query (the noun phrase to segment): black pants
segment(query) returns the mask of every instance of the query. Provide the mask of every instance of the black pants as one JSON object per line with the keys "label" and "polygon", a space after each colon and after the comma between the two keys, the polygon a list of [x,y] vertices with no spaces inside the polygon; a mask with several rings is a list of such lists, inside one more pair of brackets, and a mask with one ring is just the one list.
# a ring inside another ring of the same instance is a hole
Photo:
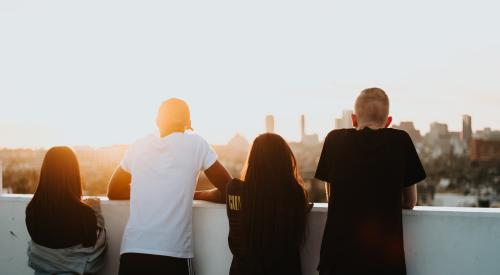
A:
{"label": "black pants", "polygon": [[194,275],[194,271],[191,259],[169,257],[165,256],[134,253],[126,253],[121,255],[120,260],[119,275],[170,275]]}

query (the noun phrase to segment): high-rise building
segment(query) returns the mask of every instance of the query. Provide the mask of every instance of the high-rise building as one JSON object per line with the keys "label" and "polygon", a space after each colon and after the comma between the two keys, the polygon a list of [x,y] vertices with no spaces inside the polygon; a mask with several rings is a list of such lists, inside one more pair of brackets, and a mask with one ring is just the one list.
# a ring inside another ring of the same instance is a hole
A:
{"label": "high-rise building", "polygon": [[448,129],[448,125],[443,123],[442,123],[435,122],[430,125],[430,132],[428,133],[437,138],[443,137],[447,137],[449,133]]}
{"label": "high-rise building", "polygon": [[334,128],[332,129],[340,129],[340,127],[342,124],[342,119],[340,118],[335,118],[335,121],[333,126]]}
{"label": "high-rise building", "polygon": [[266,131],[268,133],[275,133],[275,123],[274,116],[272,115],[267,115],[265,119]]}
{"label": "high-rise building", "polygon": [[467,145],[469,142],[469,141],[472,137],[473,132],[472,131],[472,120],[470,115],[463,115],[462,128],[462,139]]}
{"label": "high-rise building", "polygon": [[342,114],[342,117],[340,118],[335,119],[335,129],[353,128],[352,120],[352,117],[353,111],[349,110],[344,110]]}
{"label": "high-rise building", "polygon": [[319,136],[316,134],[312,134],[310,135],[306,134],[306,125],[305,116],[303,115],[301,115],[300,125],[301,129],[301,143],[305,145],[311,146],[319,144]]}
{"label": "high-rise building", "polygon": [[305,134],[306,136],[305,129],[305,114],[304,116],[302,113],[300,122],[301,132],[301,140],[304,140]]}
{"label": "high-rise building", "polygon": [[413,122],[409,121],[403,121],[399,124],[401,125],[393,125],[393,128],[403,130],[407,132],[411,138],[414,143],[418,143],[422,141],[423,138],[419,130],[416,129]]}

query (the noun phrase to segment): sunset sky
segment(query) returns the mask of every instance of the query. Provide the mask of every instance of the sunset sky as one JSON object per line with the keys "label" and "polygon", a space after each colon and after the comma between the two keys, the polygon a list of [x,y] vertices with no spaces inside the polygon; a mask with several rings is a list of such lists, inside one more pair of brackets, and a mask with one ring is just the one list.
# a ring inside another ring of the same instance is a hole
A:
{"label": "sunset sky", "polygon": [[474,130],[489,126],[500,129],[500,1],[471,1],[442,0],[400,1],[233,1],[39,1],[1,0],[0,8],[0,147],[45,147],[60,144],[101,146],[128,143],[154,130],[154,117],[160,102],[174,96],[187,100],[191,107],[194,129],[213,144],[224,144],[237,132],[251,139],[264,130],[264,116],[275,114],[277,131],[290,140],[299,140],[299,115],[306,114],[308,133],[316,132],[323,138],[343,109],[352,109],[354,99],[364,87],[379,86],[389,93],[394,121],[413,120],[421,131],[427,132],[432,121],[447,122],[452,130],[460,130],[462,114],[472,114]]}

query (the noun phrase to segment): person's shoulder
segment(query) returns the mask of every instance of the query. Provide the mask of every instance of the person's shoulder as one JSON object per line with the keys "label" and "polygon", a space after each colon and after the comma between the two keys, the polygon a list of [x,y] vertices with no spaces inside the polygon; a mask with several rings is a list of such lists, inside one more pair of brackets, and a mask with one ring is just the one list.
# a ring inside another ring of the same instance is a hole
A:
{"label": "person's shoulder", "polygon": [[136,139],[128,146],[128,151],[132,150],[136,148],[140,148],[142,146],[151,144],[152,140],[155,139],[155,134],[151,134],[153,133],[146,135]]}
{"label": "person's shoulder", "polygon": [[333,136],[342,135],[347,133],[354,129],[355,128],[344,128],[340,129],[335,129],[330,131],[327,135],[328,136]]}
{"label": "person's shoulder", "polygon": [[94,220],[95,218],[95,213],[91,206],[88,205],[82,202],[79,204],[79,208],[80,212],[85,220],[90,220],[88,219]]}
{"label": "person's shoulder", "polygon": [[227,193],[231,195],[238,195],[240,194],[243,187],[243,181],[237,178],[233,178],[228,184],[227,189]]}
{"label": "person's shoulder", "polygon": [[94,213],[94,211],[91,206],[87,204],[82,201],[82,202],[79,203],[79,209],[83,212],[87,214],[92,213]]}
{"label": "person's shoulder", "polygon": [[244,183],[241,179],[237,178],[234,178],[229,182],[228,186],[237,187],[241,187]]}
{"label": "person's shoulder", "polygon": [[395,135],[404,136],[402,135],[407,135],[407,132],[403,130],[394,128],[385,128],[384,130],[388,133]]}
{"label": "person's shoulder", "polygon": [[385,129],[386,133],[403,142],[406,142],[411,141],[411,137],[409,135],[406,131],[399,129],[391,128],[387,128]]}
{"label": "person's shoulder", "polygon": [[159,138],[158,134],[154,133],[150,133],[137,139],[133,144],[142,144],[149,143],[153,140],[157,140]]}
{"label": "person's shoulder", "polygon": [[205,138],[204,138],[200,135],[196,133],[192,132],[188,132],[184,133],[183,137],[191,142],[201,144],[208,144],[208,143]]}
{"label": "person's shoulder", "polygon": [[205,141],[205,139],[200,135],[194,132],[186,132],[185,131],[184,136],[187,138],[198,141]]}
{"label": "person's shoulder", "polygon": [[356,129],[352,128],[347,128],[343,129],[337,129],[330,131],[327,135],[325,139],[325,142],[330,141],[338,140],[343,138],[344,137],[352,135],[355,133]]}

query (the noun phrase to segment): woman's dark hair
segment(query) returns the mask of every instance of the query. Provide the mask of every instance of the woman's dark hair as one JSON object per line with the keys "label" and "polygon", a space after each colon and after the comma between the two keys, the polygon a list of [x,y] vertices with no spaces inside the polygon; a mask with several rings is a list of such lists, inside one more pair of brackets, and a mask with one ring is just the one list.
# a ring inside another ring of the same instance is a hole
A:
{"label": "woman's dark hair", "polygon": [[244,202],[242,206],[242,221],[247,233],[244,237],[247,250],[247,260],[248,274],[271,274],[277,272],[284,272],[283,265],[293,266],[298,263],[284,263],[283,260],[298,256],[297,254],[303,243],[305,233],[308,203],[308,198],[298,171],[295,157],[285,140],[279,135],[267,133],[257,137],[253,143],[243,175],[244,185]]}
{"label": "woman's dark hair", "polygon": [[35,193],[27,208],[35,211],[36,213],[48,215],[54,215],[59,212],[65,210],[69,206],[81,203],[82,192],[82,188],[79,165],[77,158],[73,150],[69,147],[52,147],[46,154],[41,169],[39,182]]}

